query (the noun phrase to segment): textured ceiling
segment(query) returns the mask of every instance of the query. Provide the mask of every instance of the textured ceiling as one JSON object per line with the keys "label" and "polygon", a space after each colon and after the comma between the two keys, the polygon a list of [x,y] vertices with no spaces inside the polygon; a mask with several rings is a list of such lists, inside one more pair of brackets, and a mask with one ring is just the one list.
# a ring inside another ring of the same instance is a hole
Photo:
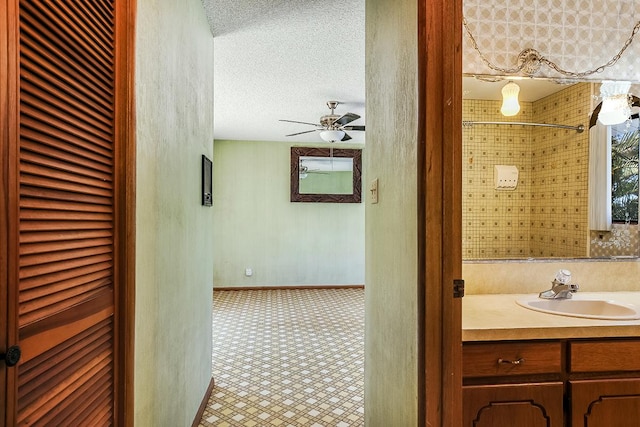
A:
{"label": "textured ceiling", "polygon": [[[321,116],[329,113],[326,102],[332,100],[340,101],[336,114],[352,112],[362,116],[354,125],[365,125],[365,0],[203,0],[214,37],[214,69],[215,139],[282,141],[313,143],[321,142],[317,132],[290,137],[284,135],[312,129],[312,126],[277,121],[283,119],[318,123]],[[532,2],[528,0],[464,0],[465,14],[481,45],[491,59],[504,66],[511,64],[514,56],[526,47],[535,47],[545,53],[571,52],[557,59],[569,69],[583,70],[602,63],[619,48],[638,18],[635,6],[639,0],[539,0]],[[640,46],[640,40],[635,40],[619,64],[592,78],[620,78],[637,81]],[[499,91],[505,82],[490,84],[470,81],[464,83],[465,98],[500,98]],[[464,70],[468,73],[490,74],[464,35]],[[529,79],[521,82],[521,100],[537,99],[542,95],[528,92],[535,82]],[[364,142],[365,132],[352,131],[353,142]],[[545,95],[561,87],[547,84]],[[611,44],[601,48],[604,33]],[[486,93],[490,87],[495,88],[494,96]],[[593,12],[603,10],[606,14]]]}
{"label": "textured ceiling", "polygon": [[[214,37],[214,122],[216,139],[265,141],[322,142],[317,132],[286,138],[286,134],[314,129],[309,125],[279,122],[279,118],[318,124],[320,116],[331,113],[325,102],[335,99],[341,103],[336,110],[336,114],[352,112],[361,116],[353,125],[364,125],[365,79],[365,0],[203,0]],[[354,142],[364,142],[364,132],[350,131]]]}

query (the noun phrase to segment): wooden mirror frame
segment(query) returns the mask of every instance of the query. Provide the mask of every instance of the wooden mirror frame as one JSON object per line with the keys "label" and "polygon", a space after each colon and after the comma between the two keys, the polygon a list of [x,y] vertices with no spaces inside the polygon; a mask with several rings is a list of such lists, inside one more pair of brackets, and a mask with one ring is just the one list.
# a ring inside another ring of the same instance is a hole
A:
{"label": "wooden mirror frame", "polygon": [[[291,202],[311,202],[334,203],[361,203],[361,198],[362,186],[361,182],[362,166],[362,150],[358,149],[344,149],[334,148],[332,154],[330,148],[305,147],[291,147],[290,188],[290,198]],[[353,194],[300,194],[299,189],[299,173],[300,157],[308,156],[315,157],[342,157],[353,158]]]}

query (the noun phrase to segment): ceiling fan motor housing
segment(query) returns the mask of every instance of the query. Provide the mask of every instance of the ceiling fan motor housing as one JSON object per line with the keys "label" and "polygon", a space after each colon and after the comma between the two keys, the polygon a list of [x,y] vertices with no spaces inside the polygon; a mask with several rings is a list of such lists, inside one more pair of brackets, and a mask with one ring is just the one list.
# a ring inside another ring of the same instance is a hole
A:
{"label": "ceiling fan motor housing", "polygon": [[325,128],[330,129],[330,130],[339,128],[339,126],[334,126],[334,122],[335,123],[337,119],[341,117],[340,115],[332,114],[328,115],[325,115],[320,118],[320,122]]}

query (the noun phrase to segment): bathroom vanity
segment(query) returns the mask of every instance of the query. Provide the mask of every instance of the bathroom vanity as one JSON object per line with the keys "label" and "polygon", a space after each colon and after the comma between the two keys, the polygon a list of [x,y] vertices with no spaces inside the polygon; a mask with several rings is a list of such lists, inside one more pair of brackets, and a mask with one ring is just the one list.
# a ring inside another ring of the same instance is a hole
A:
{"label": "bathroom vanity", "polygon": [[[528,427],[558,426],[585,427],[639,426],[640,420],[640,320],[614,321],[562,316],[527,310],[514,302],[523,295],[467,295],[463,301],[463,383],[464,425],[481,427],[514,425]],[[602,296],[640,306],[640,295],[635,292],[613,292]]]}

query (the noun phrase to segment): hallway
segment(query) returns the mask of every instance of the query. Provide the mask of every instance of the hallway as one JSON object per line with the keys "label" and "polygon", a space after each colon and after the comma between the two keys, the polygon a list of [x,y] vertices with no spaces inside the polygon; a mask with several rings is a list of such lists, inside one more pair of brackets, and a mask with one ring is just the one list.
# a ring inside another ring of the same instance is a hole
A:
{"label": "hallway", "polygon": [[364,426],[364,289],[360,288],[339,289],[214,291],[213,308],[213,374],[216,384],[199,426],[315,426]]}

